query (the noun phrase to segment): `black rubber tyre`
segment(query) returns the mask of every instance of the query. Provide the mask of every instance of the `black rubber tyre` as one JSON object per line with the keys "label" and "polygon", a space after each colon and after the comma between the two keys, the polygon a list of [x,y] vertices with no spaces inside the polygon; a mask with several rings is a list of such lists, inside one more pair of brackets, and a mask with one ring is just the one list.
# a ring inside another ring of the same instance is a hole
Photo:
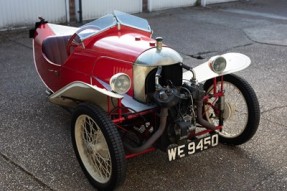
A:
{"label": "black rubber tyre", "polygon": [[[233,74],[229,74],[224,76],[224,83],[225,93],[225,100],[226,104],[225,107],[229,111],[225,111],[231,116],[226,117],[226,121],[224,119],[223,129],[219,133],[219,141],[224,144],[233,145],[238,145],[242,144],[246,142],[252,138],[256,132],[258,128],[260,120],[260,110],[258,100],[256,95],[253,89],[248,82],[241,78]],[[213,81],[212,79],[205,82],[204,88],[208,93],[212,93],[213,85]],[[242,116],[246,122],[242,122],[243,120],[238,119],[228,125],[228,120],[231,120],[233,116],[231,115],[238,115],[238,117]],[[239,133],[233,135],[223,132],[233,128],[235,128],[235,131],[238,131],[238,129],[241,129]],[[245,108],[246,113],[240,114],[237,107],[241,107]],[[239,99],[239,105],[237,102],[237,106],[233,106],[232,103],[238,101]],[[220,83],[220,78],[218,78],[218,83]],[[237,125],[242,126],[239,128],[237,128]],[[232,87],[230,91],[227,88]],[[213,121],[211,120],[207,117],[208,121]],[[232,91],[236,91],[236,93],[230,92]],[[232,97],[233,93],[236,96]],[[231,119],[227,119],[228,117]],[[205,115],[208,116],[208,114]]]}
{"label": "black rubber tyre", "polygon": [[79,104],[72,115],[72,140],[74,151],[82,169],[92,185],[99,190],[113,190],[124,182],[126,173],[126,162],[124,148],[118,131],[111,120],[102,109],[93,105]]}

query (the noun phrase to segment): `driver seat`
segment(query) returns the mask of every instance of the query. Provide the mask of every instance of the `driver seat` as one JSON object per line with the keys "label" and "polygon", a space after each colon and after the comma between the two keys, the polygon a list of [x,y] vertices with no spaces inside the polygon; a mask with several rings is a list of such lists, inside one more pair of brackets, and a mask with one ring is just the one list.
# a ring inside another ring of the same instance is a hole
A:
{"label": "driver seat", "polygon": [[42,51],[43,53],[46,57],[49,60],[53,63],[60,65],[64,64],[68,56],[66,50],[66,46],[71,36],[72,35],[67,35],[69,36],[53,36],[46,38],[43,42],[42,47]]}

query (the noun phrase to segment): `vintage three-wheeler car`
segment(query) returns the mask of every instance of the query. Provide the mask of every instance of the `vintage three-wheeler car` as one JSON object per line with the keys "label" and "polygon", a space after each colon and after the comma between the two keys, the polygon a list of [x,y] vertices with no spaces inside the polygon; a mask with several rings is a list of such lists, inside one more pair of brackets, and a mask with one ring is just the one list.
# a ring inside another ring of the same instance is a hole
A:
{"label": "vintage three-wheeler car", "polygon": [[78,160],[85,174],[93,186],[100,190],[112,190],[124,182],[126,170],[126,159],[150,152],[158,149],[167,153],[167,160],[172,161],[213,147],[221,143],[231,145],[238,145],[244,143],[252,138],[258,128],[260,117],[258,100],[252,87],[243,79],[231,73],[243,70],[251,64],[249,57],[239,53],[228,53],[211,57],[208,61],[194,68],[187,64],[183,63],[183,59],[179,53],[165,45],[161,37],[152,38],[152,31],[147,21],[141,18],[117,11],[82,26],[78,28],[53,24],[49,23],[42,18],[30,32],[33,42],[34,59],[37,72],[45,85],[49,94],[49,101],[61,106],[72,112],[71,126],[73,147]]}

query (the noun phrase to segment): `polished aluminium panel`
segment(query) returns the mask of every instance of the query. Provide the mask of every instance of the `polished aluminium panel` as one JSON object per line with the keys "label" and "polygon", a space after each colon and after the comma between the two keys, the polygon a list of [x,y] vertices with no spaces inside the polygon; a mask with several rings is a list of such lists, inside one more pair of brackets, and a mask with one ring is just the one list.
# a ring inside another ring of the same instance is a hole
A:
{"label": "polished aluminium panel", "polygon": [[[156,105],[154,104],[148,105],[137,101],[127,94],[123,94],[124,98],[121,101],[124,106],[132,109],[132,112],[139,112],[151,109],[156,107]],[[111,91],[111,89],[110,85],[101,80],[97,78],[95,79],[102,84],[108,91]]]}
{"label": "polished aluminium panel", "polygon": [[161,49],[153,48],[150,49],[142,53],[138,58],[133,66],[133,72],[134,94],[134,98],[142,102],[146,102],[145,83],[146,78],[150,71],[151,71],[158,66],[165,66],[183,62],[183,60],[179,53],[172,49],[167,47],[162,47]]}
{"label": "polished aluminium panel", "polygon": [[145,92],[145,82],[146,78],[150,71],[157,67],[155,66],[151,67],[147,67],[143,65],[133,65],[133,78],[134,94],[134,98],[137,100],[142,102],[146,102],[146,96],[147,96]]}
{"label": "polished aluminium panel", "polygon": [[179,53],[172,49],[167,47],[162,47],[160,50],[156,48],[152,48],[142,53],[138,58],[135,63],[135,65],[142,65],[147,67],[162,66],[171,65],[177,63],[183,62],[183,60]]}

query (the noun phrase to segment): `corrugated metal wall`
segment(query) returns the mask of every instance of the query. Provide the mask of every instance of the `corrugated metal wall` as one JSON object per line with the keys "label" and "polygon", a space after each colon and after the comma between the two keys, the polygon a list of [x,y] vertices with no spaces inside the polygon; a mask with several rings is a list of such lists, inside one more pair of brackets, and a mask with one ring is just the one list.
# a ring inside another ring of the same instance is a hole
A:
{"label": "corrugated metal wall", "polygon": [[[82,0],[82,8],[83,12],[82,14],[83,20],[85,20],[94,19],[102,16],[108,13],[112,13],[113,10],[117,10],[130,13],[135,13],[142,12],[142,0],[104,0],[106,1],[100,0]],[[80,10],[79,9],[78,0],[76,0],[76,11]]]}
{"label": "corrugated metal wall", "polygon": [[[33,25],[39,15],[43,17],[50,22],[60,23],[69,21],[69,0],[0,0],[0,30],[4,29],[21,27],[22,26]],[[95,19],[113,11],[113,10],[117,10],[130,13],[135,13],[142,12],[142,6],[143,0],[82,0],[82,14],[83,20]],[[148,0],[148,10],[151,11],[170,8],[186,6],[191,6],[195,4],[196,0]],[[234,1],[236,0],[201,0],[208,4],[223,2]],[[75,0],[76,6],[76,14],[79,10],[79,0]],[[80,16],[77,13],[78,21]]]}
{"label": "corrugated metal wall", "polygon": [[66,10],[66,0],[0,0],[0,29],[5,28],[18,27],[30,25],[36,22],[39,15],[43,17],[47,20],[51,22],[66,22],[67,17]]}
{"label": "corrugated metal wall", "polygon": [[190,6],[194,5],[196,2],[196,0],[148,0],[148,10],[151,11],[166,9],[171,8],[177,7]]}

